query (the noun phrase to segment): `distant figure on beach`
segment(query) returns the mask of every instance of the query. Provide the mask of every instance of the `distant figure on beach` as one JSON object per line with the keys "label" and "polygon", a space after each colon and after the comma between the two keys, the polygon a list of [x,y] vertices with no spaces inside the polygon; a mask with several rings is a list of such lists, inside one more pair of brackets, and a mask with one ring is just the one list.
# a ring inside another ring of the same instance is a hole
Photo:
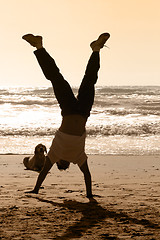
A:
{"label": "distant figure on beach", "polygon": [[44,166],[45,162],[45,154],[43,153],[47,153],[47,151],[46,146],[42,144],[38,144],[35,148],[34,155],[33,157],[26,157],[23,159],[23,163],[26,168],[26,170],[29,170],[36,171],[40,172]]}
{"label": "distant figure on beach", "polygon": [[94,87],[97,81],[98,77],[98,71],[100,67],[100,49],[104,47],[104,45],[111,35],[108,33],[104,33],[99,36],[97,40],[93,41],[90,45],[93,52],[92,53],[87,66],[84,77],[80,86],[77,97],[75,97],[69,84],[63,77],[60,72],[54,60],[47,52],[43,47],[42,36],[35,36],[31,34],[25,34],[22,38],[28,42],[32,46],[37,48],[34,53],[43,72],[46,78],[51,81],[55,95],[59,104],[61,109],[62,119],[61,125],[56,133],[49,151],[46,157],[45,164],[37,179],[36,185],[33,190],[28,192],[38,194],[40,187],[54,163],[56,163],[59,170],[65,170],[69,167],[70,163],[77,164],[84,175],[84,177],[86,188],[86,192],[87,198],[93,198],[92,191],[91,175],[88,166],[87,160],[87,156],[85,152],[85,148],[86,130],[85,128],[87,120],[90,115],[90,112],[94,101],[95,89]]}

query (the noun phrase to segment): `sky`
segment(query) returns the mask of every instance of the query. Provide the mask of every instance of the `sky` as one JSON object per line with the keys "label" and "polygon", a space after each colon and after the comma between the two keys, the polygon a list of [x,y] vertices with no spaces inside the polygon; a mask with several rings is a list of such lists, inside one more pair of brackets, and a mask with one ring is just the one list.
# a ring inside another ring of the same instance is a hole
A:
{"label": "sky", "polygon": [[51,86],[50,82],[44,77],[33,53],[35,49],[22,39],[22,36],[27,33],[31,33],[43,36],[43,42],[46,49],[55,60],[61,72],[66,80],[73,86],[79,86],[84,74],[87,63],[91,53],[90,43],[98,37],[102,32],[109,32],[111,36],[107,43],[108,48],[101,49],[101,68],[99,72],[99,77],[97,85],[104,86],[143,85],[160,85],[160,1],[158,0],[44,0],[0,0],[0,64],[1,68],[0,73],[0,87],[9,86]]}

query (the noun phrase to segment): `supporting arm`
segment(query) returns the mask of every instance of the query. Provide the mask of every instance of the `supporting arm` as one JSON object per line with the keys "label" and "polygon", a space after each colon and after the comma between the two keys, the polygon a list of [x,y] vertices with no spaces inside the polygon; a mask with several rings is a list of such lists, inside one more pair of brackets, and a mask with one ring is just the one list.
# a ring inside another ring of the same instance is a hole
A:
{"label": "supporting arm", "polygon": [[41,185],[45,179],[49,171],[52,167],[53,165],[48,157],[46,157],[45,165],[44,166],[37,179],[36,185],[35,186],[33,190],[31,191],[25,193],[33,193],[38,194],[39,190]]}
{"label": "supporting arm", "polygon": [[87,159],[84,164],[80,167],[80,170],[83,172],[84,176],[85,183],[86,187],[87,198],[93,198],[92,191],[92,185],[91,176],[88,166]]}

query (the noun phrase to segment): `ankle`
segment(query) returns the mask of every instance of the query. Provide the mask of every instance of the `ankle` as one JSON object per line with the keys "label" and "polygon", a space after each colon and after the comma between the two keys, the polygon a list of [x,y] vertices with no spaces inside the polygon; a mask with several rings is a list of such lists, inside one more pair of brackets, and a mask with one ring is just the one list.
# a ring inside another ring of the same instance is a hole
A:
{"label": "ankle", "polygon": [[100,48],[99,47],[95,47],[91,49],[93,50],[91,51],[96,52],[100,52]]}
{"label": "ankle", "polygon": [[42,39],[40,40],[34,43],[36,44],[34,46],[38,49],[36,50],[43,48],[43,44]]}
{"label": "ankle", "polygon": [[43,48],[43,45],[41,44],[37,44],[34,46],[38,49],[36,50]]}

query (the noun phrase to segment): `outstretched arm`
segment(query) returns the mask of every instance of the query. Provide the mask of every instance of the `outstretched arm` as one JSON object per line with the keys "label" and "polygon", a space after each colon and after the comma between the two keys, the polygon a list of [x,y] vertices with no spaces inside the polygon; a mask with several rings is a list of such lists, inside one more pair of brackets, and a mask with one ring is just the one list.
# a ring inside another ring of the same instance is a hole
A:
{"label": "outstretched arm", "polygon": [[87,198],[91,198],[93,197],[92,192],[92,185],[91,176],[88,166],[87,159],[84,164],[80,167],[80,170],[83,172],[85,181],[86,188]]}
{"label": "outstretched arm", "polygon": [[37,179],[36,185],[35,186],[33,190],[28,192],[25,193],[33,193],[38,194],[40,187],[47,175],[49,171],[53,165],[48,157],[46,157],[45,165],[44,166]]}

